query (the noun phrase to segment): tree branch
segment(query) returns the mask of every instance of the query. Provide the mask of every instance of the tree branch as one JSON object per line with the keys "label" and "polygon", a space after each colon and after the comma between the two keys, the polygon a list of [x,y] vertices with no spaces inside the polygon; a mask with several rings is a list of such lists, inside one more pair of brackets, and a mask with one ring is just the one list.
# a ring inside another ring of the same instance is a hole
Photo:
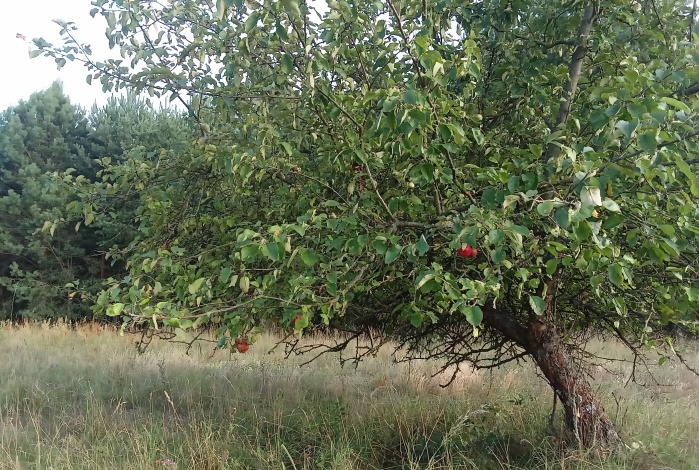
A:
{"label": "tree branch", "polygon": [[693,0],[692,8],[690,14],[690,23],[688,29],[688,39],[690,43],[693,43],[693,36],[694,36],[693,32],[695,20],[697,4],[697,0]]}
{"label": "tree branch", "polygon": [[525,350],[528,342],[527,337],[527,331],[525,327],[516,321],[510,316],[499,309],[491,306],[483,306],[483,324],[496,330],[508,339],[514,342]]}
{"label": "tree branch", "polygon": [[[575,94],[577,90],[577,85],[581,75],[583,61],[588,52],[587,45],[587,41],[590,34],[592,25],[596,17],[598,11],[595,6],[588,6],[585,10],[583,16],[578,32],[578,36],[576,41],[577,46],[572,56],[568,71],[568,78],[564,86],[562,101],[555,123],[554,128],[559,128],[567,121]],[[558,147],[553,143],[549,143],[546,152],[546,160],[550,159],[554,157],[558,151]]]}
{"label": "tree branch", "polygon": [[[665,142],[661,144],[657,145],[656,150],[659,150],[665,147],[689,140],[699,135],[699,131],[695,131],[681,138],[670,141]],[[613,159],[612,158],[612,162],[617,162],[634,158],[646,152],[641,149],[626,155],[622,155]],[[662,164],[669,167],[676,164],[672,162]],[[696,163],[698,160],[691,160],[686,162],[689,164]]]}

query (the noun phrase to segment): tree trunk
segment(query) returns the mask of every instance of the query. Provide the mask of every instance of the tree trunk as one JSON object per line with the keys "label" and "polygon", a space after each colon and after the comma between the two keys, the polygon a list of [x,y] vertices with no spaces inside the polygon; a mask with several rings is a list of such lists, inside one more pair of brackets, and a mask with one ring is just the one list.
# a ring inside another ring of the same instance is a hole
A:
{"label": "tree trunk", "polygon": [[595,394],[580,365],[575,362],[566,349],[566,345],[558,333],[550,314],[553,308],[549,305],[545,314],[540,317],[532,316],[528,325],[524,326],[509,315],[494,308],[484,308],[484,324],[497,330],[507,338],[517,344],[529,353],[546,378],[564,407],[565,423],[571,437],[576,444],[585,448],[599,447],[614,448],[619,446],[622,442],[615,428]]}
{"label": "tree trunk", "polygon": [[532,355],[536,363],[552,387],[563,406],[566,426],[574,442],[583,448],[602,447],[616,447],[621,444],[621,440],[613,424],[595,394],[580,365],[573,361],[553,324],[536,321],[530,325],[528,332],[527,349]]}

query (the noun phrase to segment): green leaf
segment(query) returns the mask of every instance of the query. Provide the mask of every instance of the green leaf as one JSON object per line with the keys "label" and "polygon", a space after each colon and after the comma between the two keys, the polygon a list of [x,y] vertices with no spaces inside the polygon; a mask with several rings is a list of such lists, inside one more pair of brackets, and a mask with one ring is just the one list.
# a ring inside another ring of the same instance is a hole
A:
{"label": "green leaf", "polygon": [[452,282],[447,281],[442,284],[443,287],[446,293],[448,298],[451,300],[457,300],[461,299],[462,296],[460,290],[452,284]]}
{"label": "green leaf", "polygon": [[423,320],[423,316],[420,312],[416,311],[412,311],[409,315],[408,318],[410,322],[413,327],[418,328],[421,326]]}
{"label": "green leaf", "polygon": [[505,250],[503,246],[499,246],[491,253],[491,257],[492,261],[496,264],[499,264],[503,262],[506,258],[506,254]]}
{"label": "green leaf", "polygon": [[255,11],[249,15],[249,16],[245,22],[244,27],[246,33],[250,32],[256,27],[258,19],[258,15]]}
{"label": "green leaf", "polygon": [[125,307],[125,303],[116,303],[109,306],[106,312],[107,315],[112,317],[121,315]]}
{"label": "green leaf", "polygon": [[685,175],[689,181],[690,185],[690,190],[693,196],[699,196],[699,181],[697,177],[692,170],[689,164],[686,163],[680,154],[676,152],[674,155],[674,160],[678,168]]}
{"label": "green leaf", "polygon": [[602,201],[602,205],[603,207],[611,212],[618,212],[621,210],[619,206],[614,200],[607,198]]}
{"label": "green leaf", "polygon": [[608,275],[611,282],[615,285],[620,286],[623,280],[623,274],[622,267],[615,263],[608,265]]}
{"label": "green leaf", "polygon": [[431,280],[435,278],[437,276],[433,273],[431,272],[427,272],[422,274],[416,279],[416,288],[419,289],[426,283]]}
{"label": "green leaf", "polygon": [[430,247],[425,238],[422,234],[420,238],[418,241],[416,246],[418,250],[419,255],[422,256],[428,251]]}
{"label": "green leaf", "polygon": [[418,101],[418,94],[415,90],[411,89],[403,93],[402,97],[405,102],[412,105],[416,105]]}
{"label": "green leaf", "polygon": [[459,308],[460,312],[465,316],[467,320],[472,326],[477,327],[482,323],[483,315],[482,309],[478,305],[472,306],[467,306],[462,304]]}
{"label": "green leaf", "polygon": [[230,276],[232,272],[232,268],[229,266],[227,266],[223,268],[222,269],[219,276],[219,281],[222,285],[223,284],[227,283]]}
{"label": "green leaf", "polygon": [[595,289],[604,281],[604,276],[602,275],[595,275],[590,278],[590,282],[591,286]]}
{"label": "green leaf", "polygon": [[604,230],[610,230],[616,227],[625,221],[627,219],[621,214],[611,214],[603,223],[602,226]]}
{"label": "green leaf", "polygon": [[403,249],[403,247],[399,245],[395,245],[387,249],[387,250],[385,254],[385,262],[386,264],[390,264],[397,259],[400,255]]}
{"label": "green leaf", "polygon": [[114,12],[110,11],[107,16],[107,20],[108,26],[110,29],[114,29],[116,24],[116,17]]}
{"label": "green leaf", "polygon": [[650,154],[654,153],[657,147],[656,137],[656,133],[653,131],[648,131],[638,136],[638,143],[642,150]]}
{"label": "green leaf", "polygon": [[577,223],[573,228],[573,232],[575,236],[575,240],[579,242],[586,241],[592,234],[592,230],[589,224],[586,220],[582,220]]}
{"label": "green leaf", "polygon": [[529,303],[531,308],[537,316],[541,316],[545,311],[546,306],[543,298],[533,295],[529,295]]}
{"label": "green leaf", "polygon": [[280,142],[279,145],[281,146],[288,156],[293,156],[293,148],[291,144],[287,142]]}
{"label": "green leaf", "polygon": [[316,264],[319,260],[319,258],[317,254],[313,250],[309,249],[303,249],[301,252],[301,258],[304,264],[308,266],[312,266]]}
{"label": "green leaf", "polygon": [[682,111],[687,114],[691,113],[691,111],[689,107],[684,103],[674,98],[668,97],[664,97],[660,99],[660,101],[668,104],[673,107]]}
{"label": "green leaf", "polygon": [[658,227],[664,234],[670,237],[674,237],[675,235],[675,228],[671,225],[667,224],[663,224]]}
{"label": "green leaf", "polygon": [[485,142],[485,138],[483,134],[480,129],[474,127],[474,128],[471,129],[471,133],[474,138],[475,141],[478,146],[482,146]]}
{"label": "green leaf", "polygon": [[439,124],[438,128],[438,132],[443,141],[449,142],[451,140],[452,134],[451,130],[450,129],[447,125],[443,124]]}
{"label": "green leaf", "polygon": [[272,261],[280,261],[280,254],[279,245],[273,242],[267,244],[262,247],[261,251]]}
{"label": "green leaf", "polygon": [[552,201],[545,201],[537,205],[537,211],[540,215],[544,216],[548,216],[552,211],[554,208],[554,202]]}
{"label": "green leaf", "polygon": [[372,243],[372,246],[376,251],[378,254],[382,255],[386,253],[387,249],[386,245],[384,241],[385,240],[377,239]]}
{"label": "green leaf", "polygon": [[548,275],[553,275],[555,272],[557,268],[559,263],[558,259],[554,258],[549,260],[548,260],[546,264],[546,271]]}
{"label": "green leaf", "polygon": [[259,246],[255,244],[249,244],[242,247],[241,252],[241,261],[247,261],[252,260],[256,256],[259,251]]}
{"label": "green leaf", "polygon": [[216,9],[215,16],[217,20],[221,21],[224,17],[226,9],[226,4],[225,0],[217,0],[216,5]]}
{"label": "green leaf", "polygon": [[523,236],[524,237],[529,237],[530,235],[530,230],[527,228],[523,226],[515,224],[510,224],[507,228],[513,232]]}
{"label": "green leaf", "polygon": [[571,214],[571,222],[577,222],[586,220],[592,216],[595,209],[594,205],[585,204],[581,204],[580,207]]}
{"label": "green leaf", "polygon": [[631,138],[631,136],[638,125],[638,121],[634,120],[630,122],[623,120],[619,120],[616,126],[627,138]]}
{"label": "green leaf", "polygon": [[293,62],[292,57],[288,54],[283,54],[281,60],[281,70],[287,75],[291,73],[293,69]]}
{"label": "green leaf", "polygon": [[297,17],[301,16],[301,11],[299,7],[299,3],[295,0],[282,0],[280,1],[282,8],[293,16]]}
{"label": "green leaf", "polygon": [[394,96],[393,96],[386,98],[383,102],[382,108],[382,112],[387,113],[393,111],[396,107],[398,102],[398,98]]}
{"label": "green leaf", "polygon": [[193,295],[196,294],[206,279],[202,277],[196,280],[188,286],[188,292]]}

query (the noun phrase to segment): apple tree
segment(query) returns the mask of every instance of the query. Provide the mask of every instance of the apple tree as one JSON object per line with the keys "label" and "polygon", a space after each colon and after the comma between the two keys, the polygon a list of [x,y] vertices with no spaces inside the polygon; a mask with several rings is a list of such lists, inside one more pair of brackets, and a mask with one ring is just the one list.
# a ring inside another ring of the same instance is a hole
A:
{"label": "apple tree", "polygon": [[95,0],[92,14],[107,19],[106,36],[121,58],[96,61],[72,23],[61,23],[62,45],[35,39],[35,54],[86,63],[89,81],[99,81],[105,91],[126,88],[181,102],[201,133],[186,143],[108,167],[93,188],[107,195],[137,189],[139,234],[128,252],[129,277],[114,280],[97,300],[97,308],[131,322],[147,321],[156,328],[169,324],[180,334],[205,323],[219,327],[220,344],[242,342],[267,324],[279,324],[299,334],[315,327],[339,331],[337,350],[364,336],[372,348],[396,343],[411,357],[434,357],[448,366],[494,367],[523,357],[534,361],[561,401],[569,434],[582,445],[614,445],[621,440],[586,376],[578,345],[591,334],[612,334],[632,348],[657,345],[664,324],[696,325],[699,299],[697,199],[699,55],[696,45],[695,9],[680,0],[528,0],[460,2],[445,0],[331,0],[326,3],[289,0],[148,1]]}

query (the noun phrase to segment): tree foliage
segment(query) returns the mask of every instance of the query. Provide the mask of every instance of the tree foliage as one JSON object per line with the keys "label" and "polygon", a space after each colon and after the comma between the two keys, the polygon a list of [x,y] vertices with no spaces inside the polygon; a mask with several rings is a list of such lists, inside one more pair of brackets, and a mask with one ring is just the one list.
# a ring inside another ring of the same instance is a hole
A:
{"label": "tree foliage", "polygon": [[[155,149],[174,141],[174,136],[189,127],[183,117],[166,109],[156,113],[142,100],[134,96],[110,100],[106,106],[99,108],[95,106],[90,114],[71,104],[58,82],[46,90],[34,94],[26,101],[4,111],[0,122],[0,310],[2,318],[21,319],[42,319],[64,317],[76,319],[92,315],[86,295],[101,290],[101,280],[108,275],[124,276],[123,264],[112,265],[104,256],[108,249],[127,246],[134,238],[134,216],[137,197],[128,197],[99,206],[103,213],[84,211],[78,226],[87,221],[91,227],[78,232],[71,214],[84,208],[80,196],[72,188],[95,180],[101,163],[120,162],[127,151],[135,149]],[[81,298],[74,298],[76,284],[82,292]]]}
{"label": "tree foliage", "polygon": [[[129,276],[102,293],[97,302],[108,314],[173,326],[181,333],[204,322],[220,326],[221,343],[254,333],[268,319],[299,332],[317,325],[338,328],[351,339],[363,333],[398,341],[413,356],[433,356],[458,367],[464,359],[484,368],[525,356],[532,357],[565,404],[567,425],[584,443],[617,438],[568,348],[592,331],[613,333],[629,345],[655,346],[658,329],[670,322],[696,325],[699,296],[697,244],[697,129],[699,54],[694,42],[695,12],[680,1],[515,1],[505,2],[397,1],[330,1],[321,13],[312,4],[288,0],[149,3],[97,0],[92,14],[106,18],[108,39],[124,59],[97,62],[76,38],[74,24],[62,23],[63,46],[36,39],[37,54],[83,61],[105,90],[126,87],[183,102],[202,135],[152,158],[109,168],[108,178],[140,192],[139,234],[130,251]],[[477,258],[458,256],[465,244],[478,249]]]}
{"label": "tree foliage", "polygon": [[90,260],[88,254],[91,249],[84,234],[76,235],[52,222],[66,217],[66,206],[70,200],[55,184],[53,174],[66,171],[81,178],[94,178],[96,167],[90,156],[92,144],[85,112],[72,104],[62,91],[61,85],[57,83],[46,90],[32,95],[29,99],[3,112],[0,121],[0,311],[3,318],[53,318],[57,316],[75,317],[89,314],[89,308],[71,302],[65,284],[78,278],[88,279],[95,276],[95,263]]}

